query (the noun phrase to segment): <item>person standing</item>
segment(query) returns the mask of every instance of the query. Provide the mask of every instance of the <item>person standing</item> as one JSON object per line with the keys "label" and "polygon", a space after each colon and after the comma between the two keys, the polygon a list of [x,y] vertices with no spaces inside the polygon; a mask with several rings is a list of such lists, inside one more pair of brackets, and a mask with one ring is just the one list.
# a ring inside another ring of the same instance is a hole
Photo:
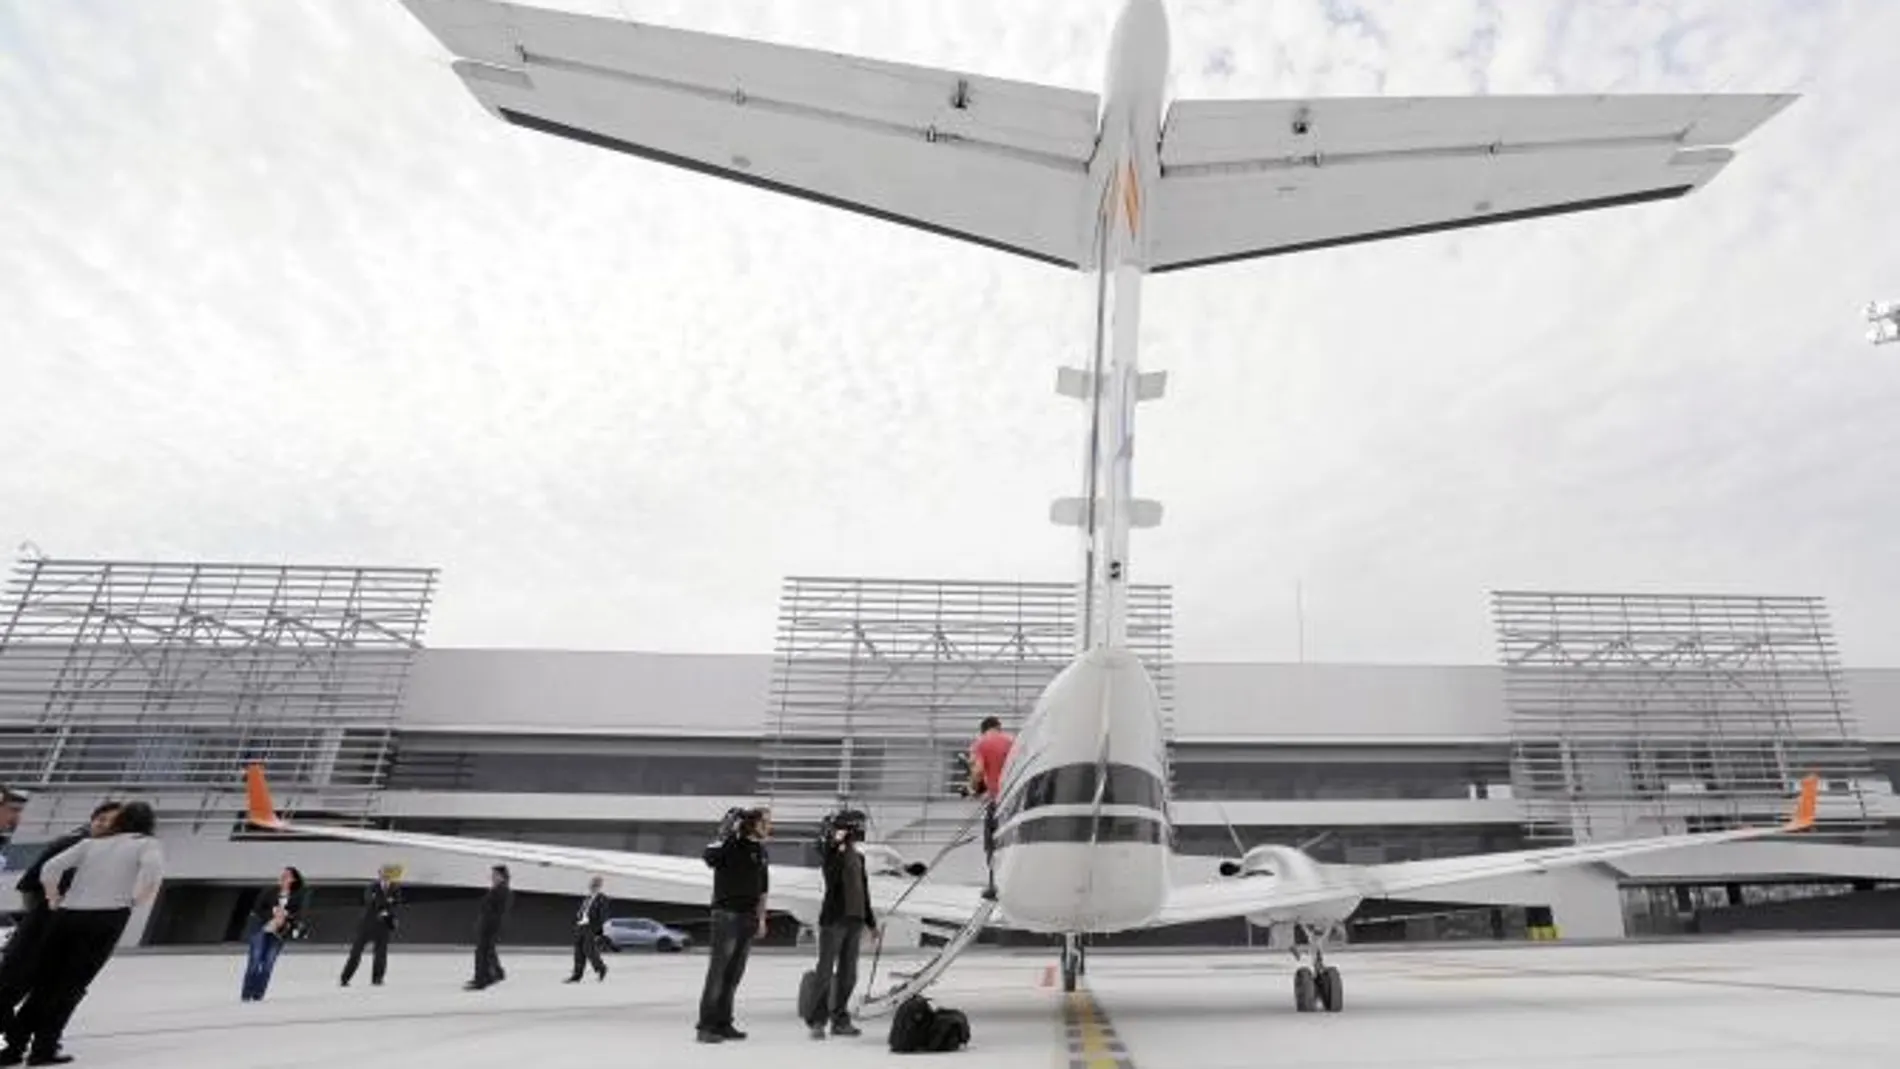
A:
{"label": "person standing", "polygon": [[604,934],[607,906],[607,900],[602,891],[605,879],[595,875],[590,881],[588,897],[584,900],[577,914],[574,938],[572,975],[564,982],[575,983],[582,979],[584,967],[591,966],[600,982],[605,980],[607,969],[601,957],[600,944]]}
{"label": "person standing", "polygon": [[285,867],[276,885],[260,894],[252,911],[246,967],[241,987],[241,1002],[260,1001],[264,998],[278,957],[285,943],[300,933],[302,924],[304,881],[300,871],[294,867]]}
{"label": "person standing", "polygon": [[[46,897],[55,914],[42,951],[43,968],[33,990],[6,1032],[4,1049],[0,1049],[0,1066],[17,1065],[24,1056],[36,1065],[62,1064],[73,1059],[59,1050],[62,1033],[91,983],[110,958],[135,906],[148,903],[157,895],[162,877],[163,853],[155,834],[155,815],[148,803],[126,803],[114,820],[112,835],[82,840],[43,864],[42,881],[50,881]],[[56,889],[67,871],[75,873],[69,891],[63,895]]]}
{"label": "person standing", "polygon": [[512,893],[509,883],[509,871],[505,865],[497,864],[491,870],[491,886],[482,900],[478,916],[474,978],[465,986],[465,990],[481,990],[505,979],[505,972],[500,963],[497,946],[503,922],[512,902]]}
{"label": "person standing", "polygon": [[746,1039],[746,1033],[735,1028],[733,1017],[734,996],[745,971],[751,943],[766,933],[766,896],[769,889],[769,862],[764,843],[771,826],[767,811],[734,809],[722,822],[718,838],[703,851],[703,860],[714,872],[711,911],[710,950],[696,1028],[696,1039],[703,1044]]}
{"label": "person standing", "polygon": [[855,985],[862,937],[866,931],[876,932],[876,923],[871,904],[867,870],[858,844],[864,838],[863,814],[847,810],[820,845],[824,890],[819,917],[819,957],[815,972],[819,991],[827,992],[826,998],[815,1001],[806,1020],[812,1039],[825,1039],[827,1018],[832,1036],[857,1036],[861,1032],[852,1024],[848,1006]]}
{"label": "person standing", "polygon": [[988,879],[985,895],[995,898],[994,858],[998,805],[1003,773],[1015,739],[1003,730],[1001,720],[993,715],[980,722],[978,738],[972,744],[969,756],[971,793],[983,795],[984,813],[984,842]]}
{"label": "person standing", "polygon": [[401,903],[401,894],[395,879],[395,867],[387,864],[379,870],[377,878],[367,889],[364,896],[364,906],[340,979],[340,986],[348,987],[358,968],[366,944],[372,946],[371,982],[374,987],[382,985],[385,977],[389,942],[398,925],[396,912]]}
{"label": "person standing", "polygon": [[4,871],[6,867],[4,848],[9,844],[31,797],[26,793],[13,788],[0,787],[0,871]]}
{"label": "person standing", "polygon": [[8,868],[6,849],[10,844],[30,798],[28,794],[13,788],[0,786],[0,872],[5,872]]}
{"label": "person standing", "polygon": [[[14,1011],[32,988],[42,959],[41,951],[53,919],[42,880],[45,862],[86,839],[110,834],[120,806],[117,801],[106,801],[95,807],[87,824],[48,844],[32,865],[27,868],[15,886],[21,895],[24,912],[0,960],[0,1035],[13,1023]],[[66,893],[75,875],[69,870],[60,878],[58,892]]]}

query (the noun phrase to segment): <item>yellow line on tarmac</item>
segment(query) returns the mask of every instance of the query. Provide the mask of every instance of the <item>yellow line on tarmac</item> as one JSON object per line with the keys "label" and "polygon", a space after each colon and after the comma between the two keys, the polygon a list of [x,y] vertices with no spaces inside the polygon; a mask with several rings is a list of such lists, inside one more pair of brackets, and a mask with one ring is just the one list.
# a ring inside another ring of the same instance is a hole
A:
{"label": "yellow line on tarmac", "polygon": [[1069,1069],[1133,1069],[1133,1064],[1106,1014],[1090,993],[1084,989],[1068,994],[1064,1006]]}

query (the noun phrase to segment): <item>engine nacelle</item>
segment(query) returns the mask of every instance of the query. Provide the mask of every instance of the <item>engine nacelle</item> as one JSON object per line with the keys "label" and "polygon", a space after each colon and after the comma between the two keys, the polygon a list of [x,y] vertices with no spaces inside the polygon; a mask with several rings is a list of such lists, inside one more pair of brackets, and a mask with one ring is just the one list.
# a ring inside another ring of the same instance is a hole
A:
{"label": "engine nacelle", "polygon": [[[1228,878],[1264,878],[1281,880],[1284,887],[1315,888],[1340,882],[1338,872],[1329,880],[1324,866],[1296,847],[1274,844],[1251,848],[1240,860],[1224,859],[1219,868],[1221,875]],[[1246,915],[1247,922],[1257,927],[1274,929],[1275,945],[1289,939],[1293,925],[1331,925],[1341,923],[1355,911],[1362,897],[1358,893],[1346,892],[1337,897],[1307,902],[1286,909],[1256,912]]]}
{"label": "engine nacelle", "polygon": [[1307,855],[1293,847],[1275,844],[1252,847],[1240,860],[1224,859],[1218,868],[1223,877],[1233,878],[1297,876],[1309,873],[1317,875],[1317,867]]}

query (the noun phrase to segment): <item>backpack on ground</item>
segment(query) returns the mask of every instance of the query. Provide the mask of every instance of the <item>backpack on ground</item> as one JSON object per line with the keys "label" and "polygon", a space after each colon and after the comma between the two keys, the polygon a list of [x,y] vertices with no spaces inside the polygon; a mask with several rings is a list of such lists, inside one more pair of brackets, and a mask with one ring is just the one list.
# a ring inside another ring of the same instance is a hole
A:
{"label": "backpack on ground", "polygon": [[813,969],[805,972],[801,978],[798,992],[797,1009],[801,1020],[806,1022],[823,1021],[829,993],[826,985],[821,984],[817,972]]}
{"label": "backpack on ground", "polygon": [[902,1053],[918,1052],[928,1049],[932,1028],[937,1012],[924,996],[913,995],[900,1004],[894,1013],[889,1035],[889,1047],[893,1052]]}
{"label": "backpack on ground", "polygon": [[971,1037],[968,1019],[962,1011],[949,1008],[938,1008],[931,1023],[926,1050],[937,1052],[951,1052],[959,1050],[969,1043]]}

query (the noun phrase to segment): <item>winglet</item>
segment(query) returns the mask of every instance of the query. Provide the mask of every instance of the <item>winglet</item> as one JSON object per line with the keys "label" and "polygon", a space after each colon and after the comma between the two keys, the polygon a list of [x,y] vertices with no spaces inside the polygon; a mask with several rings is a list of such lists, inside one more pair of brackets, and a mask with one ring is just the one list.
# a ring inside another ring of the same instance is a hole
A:
{"label": "winglet", "polygon": [[1813,825],[1818,805],[1819,776],[1810,772],[1802,781],[1799,798],[1794,813],[1788,822],[1783,825],[1782,830],[1789,832],[1805,831]]}
{"label": "winglet", "polygon": [[264,765],[260,762],[254,762],[247,766],[246,775],[247,799],[247,820],[252,824],[261,827],[274,829],[282,827],[283,823],[276,813],[273,800],[265,778]]}

